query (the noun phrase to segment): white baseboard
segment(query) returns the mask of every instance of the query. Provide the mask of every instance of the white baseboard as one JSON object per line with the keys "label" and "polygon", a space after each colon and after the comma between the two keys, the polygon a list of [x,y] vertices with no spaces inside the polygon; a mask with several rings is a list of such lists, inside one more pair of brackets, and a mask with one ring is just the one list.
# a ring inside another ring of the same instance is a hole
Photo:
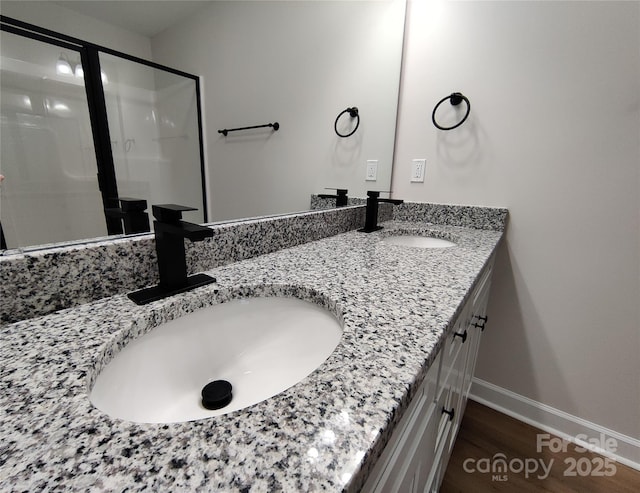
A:
{"label": "white baseboard", "polygon": [[[493,409],[571,442],[576,443],[595,452],[640,471],[640,440],[622,434],[528,398],[474,377],[470,394],[470,398]],[[591,439],[597,439],[600,444],[615,443],[615,451],[595,447],[575,439],[580,436],[585,436]],[[610,438],[616,441],[604,442]]]}

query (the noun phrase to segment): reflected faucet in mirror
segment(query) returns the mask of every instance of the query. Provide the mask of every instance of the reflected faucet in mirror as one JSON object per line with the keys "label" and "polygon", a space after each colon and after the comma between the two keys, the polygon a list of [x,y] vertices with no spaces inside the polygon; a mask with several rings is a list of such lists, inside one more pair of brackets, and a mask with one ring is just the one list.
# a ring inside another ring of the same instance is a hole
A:
{"label": "reflected faucet in mirror", "polygon": [[148,287],[128,294],[129,298],[139,305],[145,304],[215,282],[215,278],[202,273],[189,276],[187,274],[186,256],[184,240],[187,239],[193,242],[200,241],[213,236],[213,230],[205,226],[182,221],[182,212],[197,210],[193,208],[174,204],[152,205],[152,211],[156,220],[154,221],[155,241],[160,282],[157,286]]}
{"label": "reflected faucet in mirror", "polygon": [[365,224],[365,227],[359,230],[361,232],[370,233],[382,229],[382,226],[377,226],[378,214],[378,204],[381,202],[396,205],[402,204],[405,201],[398,199],[390,199],[380,198],[380,193],[392,193],[390,192],[368,191],[367,196]]}
{"label": "reflected faucet in mirror", "polygon": [[336,195],[328,194],[318,194],[318,198],[324,199],[328,199],[335,198],[336,200],[336,207],[342,207],[346,206],[348,202],[348,198],[347,194],[349,189],[336,189]]}
{"label": "reflected faucet in mirror", "polygon": [[122,220],[125,234],[143,233],[150,231],[148,215],[146,212],[147,206],[146,200],[142,199],[122,197],[118,199],[120,203],[120,207],[116,208],[109,208],[105,209],[105,214],[109,217],[118,218]]}

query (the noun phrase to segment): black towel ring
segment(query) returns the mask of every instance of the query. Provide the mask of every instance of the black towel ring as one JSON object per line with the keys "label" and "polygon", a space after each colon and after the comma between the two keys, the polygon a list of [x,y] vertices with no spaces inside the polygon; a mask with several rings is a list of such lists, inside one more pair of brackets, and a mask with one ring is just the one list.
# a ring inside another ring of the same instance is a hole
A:
{"label": "black towel ring", "polygon": [[[432,122],[438,129],[443,130],[450,130],[454,129],[458,127],[465,122],[470,113],[470,103],[467,97],[465,97],[462,93],[456,92],[440,100],[436,105],[433,111],[432,116]],[[445,127],[441,126],[437,123],[435,118],[436,112],[439,106],[448,99],[450,100],[452,106],[457,106],[463,101],[465,101],[467,108],[466,113],[460,122],[450,127]]]}
{"label": "black towel ring", "polygon": [[[357,107],[351,107],[353,108],[348,108],[341,112],[337,117],[334,124],[334,129],[337,135],[344,138],[348,137],[354,134],[359,127],[360,121],[359,111]],[[343,114],[348,113],[353,118],[358,118],[354,129],[350,133],[346,134],[340,134],[337,127],[338,121]]]}

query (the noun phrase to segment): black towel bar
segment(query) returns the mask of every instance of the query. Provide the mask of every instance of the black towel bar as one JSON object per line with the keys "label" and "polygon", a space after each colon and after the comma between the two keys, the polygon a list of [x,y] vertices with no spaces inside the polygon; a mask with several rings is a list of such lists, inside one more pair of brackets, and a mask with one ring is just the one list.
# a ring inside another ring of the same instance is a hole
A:
{"label": "black towel bar", "polygon": [[272,127],[275,132],[279,129],[279,123],[277,122],[273,122],[275,123],[271,123],[262,125],[243,127],[239,128],[229,129],[218,130],[218,133],[222,133],[226,137],[229,132],[245,130],[260,128],[268,127]]}

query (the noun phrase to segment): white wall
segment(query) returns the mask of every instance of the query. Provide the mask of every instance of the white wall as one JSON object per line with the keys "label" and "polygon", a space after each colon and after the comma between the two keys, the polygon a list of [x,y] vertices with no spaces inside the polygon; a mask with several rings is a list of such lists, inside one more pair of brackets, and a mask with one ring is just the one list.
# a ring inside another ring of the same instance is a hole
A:
{"label": "white wall", "polygon": [[[500,387],[626,435],[640,438],[640,203],[640,2],[461,2],[410,0],[393,183],[396,197],[408,200],[509,207],[510,217],[506,245],[500,252],[490,306],[491,330],[486,330],[476,376]],[[471,117],[458,130],[439,132],[431,122],[431,112],[438,99],[459,90],[471,99]],[[410,161],[414,158],[427,158],[426,183],[410,184]]]}
{"label": "white wall", "polygon": [[[364,196],[367,189],[388,189],[390,181],[400,67],[404,8],[404,2],[278,2],[215,2],[192,18],[152,38],[153,60],[202,76],[211,219],[217,220],[309,209],[310,194],[322,192],[324,187],[348,188],[350,196]],[[353,137],[341,139],[335,135],[333,125],[337,114],[349,106],[358,106],[362,117],[360,127]],[[276,121],[282,126],[277,133],[263,130],[234,133],[225,138],[217,133],[218,129],[264,124]],[[378,182],[365,183],[366,159],[379,159]]]}

